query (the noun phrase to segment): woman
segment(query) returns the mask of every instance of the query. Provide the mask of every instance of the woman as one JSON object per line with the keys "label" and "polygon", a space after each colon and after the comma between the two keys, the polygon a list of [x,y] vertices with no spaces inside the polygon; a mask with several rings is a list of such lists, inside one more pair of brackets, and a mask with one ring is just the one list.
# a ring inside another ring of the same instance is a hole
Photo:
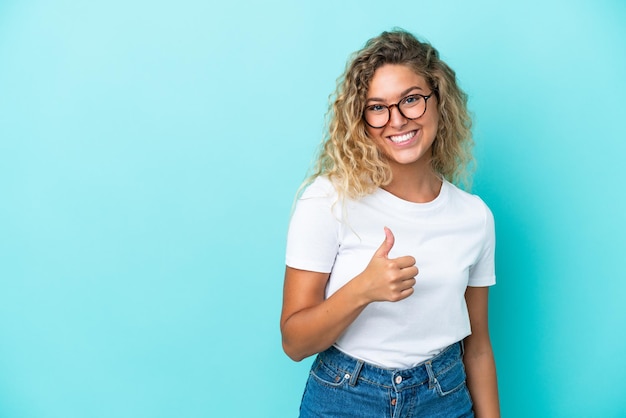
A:
{"label": "woman", "polygon": [[348,417],[452,417],[459,416],[498,417],[499,409],[495,364],[488,329],[488,287],[495,283],[494,262],[495,237],[493,217],[484,202],[452,185],[464,180],[471,157],[471,124],[466,107],[467,97],[457,84],[454,72],[442,61],[434,48],[404,31],[391,31],[372,39],[354,55],[338,85],[329,116],[329,128],[313,177],[297,202],[289,228],[281,328],[284,351],[296,362],[316,353],[300,409],[301,416]]}

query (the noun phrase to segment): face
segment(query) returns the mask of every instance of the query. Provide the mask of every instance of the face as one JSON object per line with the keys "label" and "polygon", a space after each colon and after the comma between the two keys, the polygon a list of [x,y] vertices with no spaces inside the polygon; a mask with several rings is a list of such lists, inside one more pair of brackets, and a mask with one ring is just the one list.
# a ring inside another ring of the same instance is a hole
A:
{"label": "face", "polygon": [[[386,125],[380,128],[376,128],[366,125],[366,129],[369,135],[375,142],[379,148],[387,157],[392,169],[399,166],[414,165],[415,167],[430,168],[431,150],[433,142],[436,137],[439,117],[436,98],[433,94],[427,101],[426,111],[421,117],[412,120],[405,117],[401,114],[396,105],[390,108],[390,118]],[[429,95],[433,92],[424,78],[413,71],[409,66],[386,64],[376,70],[369,87],[366,99],[366,106],[378,104],[389,106],[394,105],[407,96],[414,94]]]}

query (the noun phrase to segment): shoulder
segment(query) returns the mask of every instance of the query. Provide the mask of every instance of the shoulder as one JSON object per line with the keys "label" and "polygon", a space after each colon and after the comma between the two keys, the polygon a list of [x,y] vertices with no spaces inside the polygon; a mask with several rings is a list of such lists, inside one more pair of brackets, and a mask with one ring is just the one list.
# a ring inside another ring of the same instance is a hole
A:
{"label": "shoulder", "polygon": [[318,216],[331,216],[335,218],[339,218],[337,214],[341,212],[339,209],[341,202],[337,190],[331,181],[325,176],[319,176],[314,179],[307,185],[303,186],[295,203],[293,215],[302,214],[308,217],[313,215]]}
{"label": "shoulder", "polygon": [[449,191],[449,203],[456,206],[465,212],[470,213],[483,219],[493,222],[493,215],[490,209],[483,199],[477,195],[470,193],[459,188],[453,184],[444,180]]}
{"label": "shoulder", "polygon": [[303,191],[299,198],[301,200],[312,199],[317,198],[336,199],[338,195],[337,190],[329,178],[325,176],[317,176],[311,183],[304,187]]}

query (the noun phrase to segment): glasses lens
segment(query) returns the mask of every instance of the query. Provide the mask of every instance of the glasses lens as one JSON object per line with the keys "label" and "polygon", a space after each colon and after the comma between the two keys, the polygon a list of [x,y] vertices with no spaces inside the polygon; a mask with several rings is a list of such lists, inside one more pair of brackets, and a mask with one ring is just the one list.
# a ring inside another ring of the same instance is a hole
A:
{"label": "glasses lens", "polygon": [[410,119],[414,119],[418,118],[424,114],[426,109],[426,101],[423,96],[419,95],[412,95],[404,98],[398,105],[401,112],[405,117]]}
{"label": "glasses lens", "polygon": [[389,111],[387,107],[382,105],[375,104],[366,107],[364,112],[364,116],[366,121],[370,126],[375,127],[383,127],[387,122],[389,118]]}

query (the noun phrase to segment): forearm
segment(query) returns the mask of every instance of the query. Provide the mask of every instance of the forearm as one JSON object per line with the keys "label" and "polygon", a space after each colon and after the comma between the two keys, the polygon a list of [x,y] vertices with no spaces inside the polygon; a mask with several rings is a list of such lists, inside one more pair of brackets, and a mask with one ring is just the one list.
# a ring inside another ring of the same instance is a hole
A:
{"label": "forearm", "polygon": [[464,360],[467,376],[467,383],[474,405],[475,414],[477,418],[489,418],[500,417],[499,398],[498,393],[496,369],[493,352],[490,346],[476,353],[470,352],[465,354]]}
{"label": "forearm", "polygon": [[418,273],[414,257],[406,256],[390,259],[388,255],[395,242],[392,232],[385,227],[385,240],[376,251],[365,270],[349,281],[336,292],[326,299],[324,290],[330,277],[328,273],[315,272],[286,267],[281,329],[284,350],[289,357],[297,361],[326,349],[331,346],[358,316],[368,304],[374,301],[385,301],[396,302],[410,296],[414,291],[415,277]]}
{"label": "forearm", "polygon": [[281,328],[283,345],[284,350],[288,356],[294,360],[299,361],[309,356],[323,351],[332,345],[346,329],[358,316],[367,305],[366,301],[358,297],[358,292],[353,290],[354,282],[351,281],[328,298],[318,305],[300,310],[294,313],[284,321]]}

